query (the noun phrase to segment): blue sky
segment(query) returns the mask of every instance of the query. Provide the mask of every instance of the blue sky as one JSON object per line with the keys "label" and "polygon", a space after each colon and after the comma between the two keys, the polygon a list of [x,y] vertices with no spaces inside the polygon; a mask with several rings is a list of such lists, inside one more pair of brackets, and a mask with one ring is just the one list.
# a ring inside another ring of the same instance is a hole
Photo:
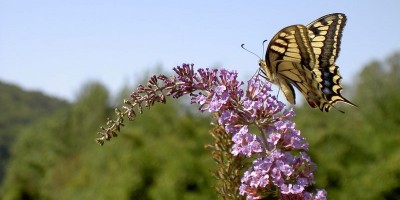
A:
{"label": "blue sky", "polygon": [[28,90],[40,90],[50,95],[73,100],[84,83],[94,80],[102,82],[115,94],[125,84],[132,84],[143,78],[143,74],[160,64],[167,71],[182,63],[194,63],[196,67],[222,66],[226,68],[238,70],[243,80],[255,73],[258,66],[258,58],[242,50],[239,46],[244,42],[247,48],[263,56],[261,44],[263,40],[272,38],[281,28],[294,24],[307,24],[323,15],[335,12],[343,12],[349,17],[344,32],[340,57],[337,61],[345,84],[353,83],[362,66],[373,59],[383,59],[393,52],[400,50],[400,1],[326,1],[314,0],[300,1],[296,0],[276,1],[203,0],[199,1],[151,1],[59,0],[37,0],[33,1],[23,0],[0,0],[0,80],[17,84]]}

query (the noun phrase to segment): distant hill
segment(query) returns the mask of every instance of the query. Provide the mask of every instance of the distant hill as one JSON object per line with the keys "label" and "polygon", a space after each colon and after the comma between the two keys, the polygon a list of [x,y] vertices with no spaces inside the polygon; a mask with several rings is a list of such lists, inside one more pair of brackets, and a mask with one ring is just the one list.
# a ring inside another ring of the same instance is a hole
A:
{"label": "distant hill", "polygon": [[64,108],[68,106],[68,103],[64,100],[59,99],[45,95],[41,92],[35,91],[27,91],[15,85],[0,81],[0,183],[4,176],[4,168],[9,159],[10,153],[10,149],[14,141],[19,135],[21,128],[41,118],[49,115],[55,111]]}

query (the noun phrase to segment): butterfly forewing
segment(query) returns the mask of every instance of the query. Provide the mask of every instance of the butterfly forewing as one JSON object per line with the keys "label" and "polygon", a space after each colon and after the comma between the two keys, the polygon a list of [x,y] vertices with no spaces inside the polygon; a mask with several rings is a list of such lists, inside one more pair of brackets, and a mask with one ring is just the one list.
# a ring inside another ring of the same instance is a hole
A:
{"label": "butterfly forewing", "polygon": [[283,29],[276,34],[271,41],[268,47],[266,55],[266,63],[263,68],[272,83],[277,84],[282,90],[286,98],[291,104],[295,104],[295,95],[293,87],[294,86],[302,92],[303,96],[305,96],[308,102],[313,102],[318,100],[309,100],[309,98],[314,98],[315,95],[308,95],[309,91],[312,91],[316,89],[318,84],[313,83],[314,79],[313,75],[311,71],[315,63],[315,58],[309,38],[308,34],[308,29],[302,25],[293,25]]}
{"label": "butterfly forewing", "polygon": [[[277,67],[274,62],[279,62],[283,61],[299,63],[307,67],[314,66],[315,62],[315,57],[310,43],[308,34],[308,30],[305,26],[301,25],[294,25],[285,28],[278,32],[272,39],[267,49],[266,58],[267,65],[273,67],[273,66]],[[274,72],[278,71],[277,69],[273,69]]]}
{"label": "butterfly forewing", "polygon": [[316,61],[315,68],[312,70],[315,75],[315,80],[319,83],[318,87],[321,94],[322,98],[318,106],[320,110],[329,111],[336,102],[342,101],[351,105],[356,106],[341,95],[342,86],[340,85],[340,81],[342,78],[339,73],[338,66],[334,65],[339,53],[343,29],[347,19],[345,15],[340,13],[334,13],[322,17],[312,22],[308,25],[310,41],[315,55]]}
{"label": "butterfly forewing", "polygon": [[314,21],[307,25],[312,46],[317,62],[315,66],[316,68],[321,67],[328,67],[333,66],[339,54],[342,35],[342,32],[345,25],[347,19],[345,15],[340,13],[334,13],[322,17]]}

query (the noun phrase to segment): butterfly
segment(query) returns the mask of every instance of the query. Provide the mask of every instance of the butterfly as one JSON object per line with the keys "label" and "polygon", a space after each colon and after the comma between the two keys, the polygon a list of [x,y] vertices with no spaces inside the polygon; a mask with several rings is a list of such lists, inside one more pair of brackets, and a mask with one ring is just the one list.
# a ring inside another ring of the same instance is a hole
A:
{"label": "butterfly", "polygon": [[342,32],[347,19],[345,15],[341,13],[332,13],[324,16],[312,22],[306,26],[302,25],[294,25],[286,27],[281,30],[273,37],[268,46],[264,60],[260,60],[259,65],[263,76],[270,82],[279,86],[289,103],[295,104],[295,94],[294,87],[298,89],[312,108],[317,108],[323,111],[328,112],[336,102],[343,102],[356,107],[356,105],[352,103],[341,95],[342,87],[340,83],[342,78],[339,72],[339,67],[334,63],[339,55]]}

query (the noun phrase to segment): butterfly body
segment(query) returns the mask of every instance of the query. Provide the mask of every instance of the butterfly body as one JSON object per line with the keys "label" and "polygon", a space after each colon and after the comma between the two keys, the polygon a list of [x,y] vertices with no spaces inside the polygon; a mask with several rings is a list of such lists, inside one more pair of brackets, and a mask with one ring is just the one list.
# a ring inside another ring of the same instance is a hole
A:
{"label": "butterfly body", "polygon": [[356,106],[341,95],[342,88],[340,84],[341,77],[335,62],[340,50],[340,44],[342,33],[346,20],[346,15],[339,13],[334,13],[322,17],[318,19],[306,26],[302,25],[293,25],[284,28],[273,37],[267,49],[265,60],[260,60],[259,64],[262,72],[267,80],[279,86],[289,103],[295,104],[295,94],[294,87],[298,89],[303,95],[310,106],[328,112],[336,102],[343,102]]}

